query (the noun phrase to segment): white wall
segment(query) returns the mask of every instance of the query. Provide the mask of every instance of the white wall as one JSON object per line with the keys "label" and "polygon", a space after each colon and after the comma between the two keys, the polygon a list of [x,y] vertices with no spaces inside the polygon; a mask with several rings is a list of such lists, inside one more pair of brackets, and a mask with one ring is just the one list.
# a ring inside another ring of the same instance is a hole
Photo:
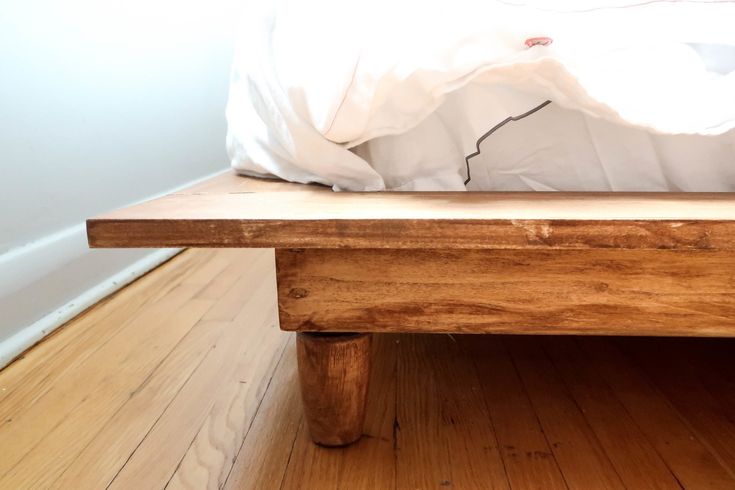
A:
{"label": "white wall", "polygon": [[227,94],[232,39],[238,8],[236,0],[196,1],[142,0],[112,1],[0,0],[0,363],[78,310],[81,296],[87,303],[140,273],[168,255],[140,250],[87,250],[83,222],[92,215],[156,195],[227,167],[224,110]]}

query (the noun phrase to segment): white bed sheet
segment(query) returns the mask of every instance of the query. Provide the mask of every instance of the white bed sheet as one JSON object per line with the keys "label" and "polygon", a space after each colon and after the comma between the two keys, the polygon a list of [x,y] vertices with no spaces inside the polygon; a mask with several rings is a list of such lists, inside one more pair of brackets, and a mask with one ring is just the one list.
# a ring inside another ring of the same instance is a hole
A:
{"label": "white bed sheet", "polygon": [[[233,167],[244,174],[277,177],[296,182],[319,182],[343,190],[633,190],[735,191],[735,28],[735,1],[558,1],[554,2],[460,1],[450,4],[344,0],[337,2],[284,2],[247,8],[235,57],[228,108],[228,147]],[[551,45],[527,47],[526,40],[542,36],[552,40]]]}

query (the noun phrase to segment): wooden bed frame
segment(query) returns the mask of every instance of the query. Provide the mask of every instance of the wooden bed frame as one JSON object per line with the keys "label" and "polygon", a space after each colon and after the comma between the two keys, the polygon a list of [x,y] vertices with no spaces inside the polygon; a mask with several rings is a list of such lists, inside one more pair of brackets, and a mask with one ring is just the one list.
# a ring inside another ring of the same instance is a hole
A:
{"label": "wooden bed frame", "polygon": [[281,329],[298,332],[297,351],[304,408],[314,442],[335,447],[356,441],[362,433],[370,357],[371,332],[494,333],[687,336],[735,336],[735,194],[720,193],[335,193],[326,187],[253,179],[227,173],[184,191],[94,218],[86,223],[91,247],[275,247]]}

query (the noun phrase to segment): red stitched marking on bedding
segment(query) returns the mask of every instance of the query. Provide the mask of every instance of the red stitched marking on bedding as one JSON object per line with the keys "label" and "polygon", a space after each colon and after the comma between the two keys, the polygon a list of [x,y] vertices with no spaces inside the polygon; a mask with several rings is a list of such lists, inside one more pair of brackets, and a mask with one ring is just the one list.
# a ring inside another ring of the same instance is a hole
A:
{"label": "red stitched marking on bedding", "polygon": [[546,46],[550,45],[553,41],[550,37],[534,37],[526,40],[525,45],[529,48],[539,45]]}

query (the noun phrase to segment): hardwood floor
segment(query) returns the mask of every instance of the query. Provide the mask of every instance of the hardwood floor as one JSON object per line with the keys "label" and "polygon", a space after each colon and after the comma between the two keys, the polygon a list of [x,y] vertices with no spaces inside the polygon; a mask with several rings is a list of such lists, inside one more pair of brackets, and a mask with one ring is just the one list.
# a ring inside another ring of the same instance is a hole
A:
{"label": "hardwood floor", "polygon": [[183,489],[361,489],[555,489],[652,488],[735,489],[735,341],[726,339],[682,339],[412,335],[376,335],[365,436],[347,449],[324,449],[311,444],[302,416],[292,335],[278,330],[272,250],[203,250],[186,252],[79,316],[0,373],[0,489],[48,488]]}

